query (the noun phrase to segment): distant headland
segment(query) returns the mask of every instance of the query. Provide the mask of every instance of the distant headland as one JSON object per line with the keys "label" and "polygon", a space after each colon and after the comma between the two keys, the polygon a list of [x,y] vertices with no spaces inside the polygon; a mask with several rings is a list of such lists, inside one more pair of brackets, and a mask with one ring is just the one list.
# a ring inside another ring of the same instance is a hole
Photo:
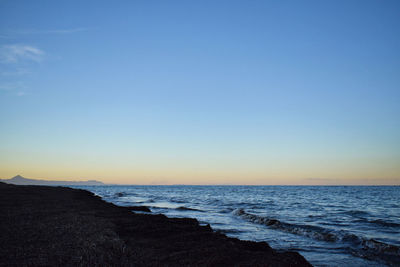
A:
{"label": "distant headland", "polygon": [[14,177],[9,179],[0,179],[0,182],[9,183],[7,184],[24,185],[44,185],[49,186],[76,185],[104,185],[104,183],[95,180],[81,181],[56,181],[52,180],[34,179],[27,178],[20,176],[22,175],[18,175]]}

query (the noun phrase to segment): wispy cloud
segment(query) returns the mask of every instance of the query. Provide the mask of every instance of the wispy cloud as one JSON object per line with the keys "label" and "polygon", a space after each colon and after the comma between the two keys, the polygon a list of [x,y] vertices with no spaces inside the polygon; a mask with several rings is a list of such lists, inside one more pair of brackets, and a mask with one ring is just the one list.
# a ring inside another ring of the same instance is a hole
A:
{"label": "wispy cloud", "polygon": [[31,73],[32,72],[24,68],[16,68],[16,69],[8,71],[2,71],[0,72],[0,76],[9,77],[22,76],[27,75]]}
{"label": "wispy cloud", "polygon": [[9,82],[0,84],[0,92],[2,91],[6,94],[12,95],[16,96],[21,97],[26,95],[26,91],[24,90],[28,87],[21,81],[18,81],[14,82]]}
{"label": "wispy cloud", "polygon": [[3,92],[5,94],[14,96],[21,97],[28,95],[26,91],[27,87],[24,82],[20,81],[14,81],[16,82],[11,82],[1,83],[0,86],[0,93]]}
{"label": "wispy cloud", "polygon": [[42,61],[44,55],[43,51],[35,47],[27,45],[8,45],[0,46],[0,59],[1,67],[5,67],[4,71],[0,71],[0,76],[1,80],[0,85],[0,94],[11,95],[21,97],[27,95],[26,91],[27,87],[24,82],[25,78],[30,72],[30,70],[25,68],[26,66],[26,62],[33,61],[36,63]]}
{"label": "wispy cloud", "polygon": [[20,97],[27,95],[26,94],[26,93],[22,91],[18,91],[20,92],[17,92],[17,96]]}
{"label": "wispy cloud", "polygon": [[0,61],[4,63],[17,63],[21,61],[31,61],[38,62],[42,61],[45,52],[35,47],[27,45],[13,44],[15,45],[3,45],[0,49]]}
{"label": "wispy cloud", "polygon": [[0,39],[17,39],[20,37],[24,35],[55,35],[72,34],[76,33],[89,31],[89,28],[82,27],[78,27],[76,28],[52,29],[42,30],[35,29],[15,30],[3,30],[0,34]]}
{"label": "wispy cloud", "polygon": [[89,30],[86,28],[74,28],[72,29],[64,29],[50,30],[39,32],[37,33],[50,34],[69,34],[71,33],[84,32]]}
{"label": "wispy cloud", "polygon": [[14,35],[21,35],[48,34],[70,34],[75,33],[88,31],[88,28],[80,27],[78,28],[70,28],[60,29],[40,30],[35,29],[21,30],[16,30],[8,31],[9,34]]}
{"label": "wispy cloud", "polygon": [[0,90],[3,91],[23,91],[21,90],[26,89],[26,85],[21,81],[14,81],[16,82],[11,82],[1,83],[0,86]]}

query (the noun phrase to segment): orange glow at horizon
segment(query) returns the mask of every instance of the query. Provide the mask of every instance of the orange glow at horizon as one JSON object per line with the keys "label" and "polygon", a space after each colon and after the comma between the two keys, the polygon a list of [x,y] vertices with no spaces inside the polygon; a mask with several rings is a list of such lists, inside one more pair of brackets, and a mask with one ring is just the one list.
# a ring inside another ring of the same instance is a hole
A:
{"label": "orange glow at horizon", "polygon": [[67,180],[74,181],[97,180],[109,184],[133,184],[150,185],[154,184],[167,185],[177,184],[198,185],[217,185],[215,184],[228,185],[400,185],[399,168],[386,169],[384,173],[382,170],[372,170],[373,168],[365,168],[363,172],[359,170],[343,169],[334,171],[329,169],[317,168],[312,171],[304,168],[292,168],[285,171],[278,168],[252,169],[236,168],[228,170],[214,169],[209,170],[197,168],[176,169],[156,168],[152,170],[144,169],[133,169],[121,168],[117,169],[100,167],[93,169],[84,168],[80,167],[76,168],[63,168],[54,166],[46,168],[37,166],[29,166],[22,168],[10,165],[0,167],[0,178],[7,179],[19,174],[26,178],[52,180]]}

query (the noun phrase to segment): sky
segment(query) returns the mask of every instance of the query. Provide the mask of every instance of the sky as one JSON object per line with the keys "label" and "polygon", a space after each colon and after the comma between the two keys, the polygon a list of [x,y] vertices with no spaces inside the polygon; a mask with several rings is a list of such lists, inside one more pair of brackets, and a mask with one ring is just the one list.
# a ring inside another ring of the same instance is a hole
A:
{"label": "sky", "polygon": [[8,1],[0,0],[0,178],[9,178],[18,174],[31,178],[61,180],[100,180],[107,183],[136,184],[294,184],[400,184],[400,1],[256,1],[221,1]]}

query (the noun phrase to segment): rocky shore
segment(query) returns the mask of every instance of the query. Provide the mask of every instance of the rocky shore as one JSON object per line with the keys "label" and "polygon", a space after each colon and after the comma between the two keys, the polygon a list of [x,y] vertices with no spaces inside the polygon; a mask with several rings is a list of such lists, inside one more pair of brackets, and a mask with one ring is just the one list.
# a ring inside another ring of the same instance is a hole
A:
{"label": "rocky shore", "polygon": [[0,266],[50,266],[92,266],[96,265],[107,266],[297,266],[312,266],[297,252],[279,252],[273,249],[265,242],[257,242],[243,241],[214,232],[209,226],[200,226],[197,220],[186,218],[181,219],[171,218],[162,215],[142,214],[146,207],[120,207],[102,200],[88,191],[61,187],[35,186],[20,186],[0,183]]}

